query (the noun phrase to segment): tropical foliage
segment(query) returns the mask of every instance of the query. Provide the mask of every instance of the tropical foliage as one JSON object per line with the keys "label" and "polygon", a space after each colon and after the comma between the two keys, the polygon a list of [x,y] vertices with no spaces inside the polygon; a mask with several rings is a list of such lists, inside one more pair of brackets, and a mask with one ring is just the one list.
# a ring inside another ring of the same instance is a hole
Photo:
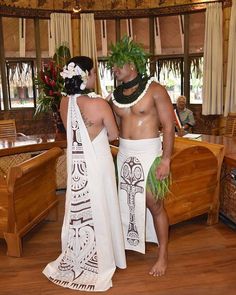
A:
{"label": "tropical foliage", "polygon": [[61,45],[57,50],[52,60],[48,63],[44,65],[38,74],[34,81],[35,84],[39,92],[39,94],[37,98],[37,102],[35,115],[36,115],[42,112],[47,112],[51,111],[56,112],[58,111],[63,91],[64,91],[64,80],[61,76],[60,73],[63,67],[70,58],[70,52],[67,46]]}

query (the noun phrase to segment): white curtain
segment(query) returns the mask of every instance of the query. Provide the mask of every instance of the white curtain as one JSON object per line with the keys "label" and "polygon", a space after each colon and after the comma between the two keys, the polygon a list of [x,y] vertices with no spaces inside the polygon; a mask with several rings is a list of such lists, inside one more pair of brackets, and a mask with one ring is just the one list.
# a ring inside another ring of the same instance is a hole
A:
{"label": "white curtain", "polygon": [[[81,55],[87,56],[93,59],[94,65],[98,74],[98,65],[96,39],[94,15],[93,13],[81,13],[80,18],[81,16],[81,24],[80,28],[81,28],[80,34],[81,40]],[[97,75],[97,78],[96,85],[95,89],[97,93],[101,93],[101,91],[99,75]]]}
{"label": "white curtain", "polygon": [[223,34],[222,11],[222,3],[211,3],[207,5],[206,14],[205,30],[204,51],[203,79],[203,100],[202,111],[203,115],[208,115],[223,114]]}
{"label": "white curtain", "polygon": [[67,13],[52,13],[50,16],[50,24],[49,29],[50,27],[49,38],[49,56],[53,56],[57,48],[62,45],[66,45],[70,50],[71,56],[73,56],[72,40],[71,19],[71,14]]}
{"label": "white curtain", "polygon": [[231,112],[236,113],[236,0],[232,0],[232,4],[230,21],[229,36],[228,58],[227,69],[227,73],[226,90],[225,105],[224,116],[226,116]]}

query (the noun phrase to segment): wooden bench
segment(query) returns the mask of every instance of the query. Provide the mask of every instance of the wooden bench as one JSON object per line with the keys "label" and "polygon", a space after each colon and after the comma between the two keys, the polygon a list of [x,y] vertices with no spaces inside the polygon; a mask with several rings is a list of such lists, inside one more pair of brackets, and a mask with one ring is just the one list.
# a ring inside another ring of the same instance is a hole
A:
{"label": "wooden bench", "polygon": [[5,238],[7,245],[7,255],[19,257],[22,255],[22,237],[43,219],[50,214],[51,219],[57,219],[57,207],[58,201],[56,193],[56,161],[63,152],[61,148],[55,147],[43,153],[10,168],[7,177],[0,179],[0,238]]}

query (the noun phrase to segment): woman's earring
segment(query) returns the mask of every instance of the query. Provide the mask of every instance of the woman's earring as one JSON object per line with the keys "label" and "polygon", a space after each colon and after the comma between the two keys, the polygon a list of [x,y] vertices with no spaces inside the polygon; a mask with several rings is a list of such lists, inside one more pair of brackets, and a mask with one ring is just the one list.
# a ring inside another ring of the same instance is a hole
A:
{"label": "woman's earring", "polygon": [[86,83],[82,82],[84,83],[81,83],[80,88],[82,90],[84,90],[86,87]]}

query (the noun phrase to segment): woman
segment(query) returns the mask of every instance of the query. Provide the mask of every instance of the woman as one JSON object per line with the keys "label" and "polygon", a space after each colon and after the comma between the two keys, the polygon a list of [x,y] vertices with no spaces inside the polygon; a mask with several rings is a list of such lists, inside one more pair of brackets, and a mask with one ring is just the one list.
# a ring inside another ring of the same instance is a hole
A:
{"label": "woman", "polygon": [[62,231],[62,252],[58,259],[48,264],[43,272],[50,280],[59,285],[73,289],[87,291],[104,291],[112,286],[112,279],[116,266],[126,268],[124,245],[116,187],[114,166],[108,140],[115,140],[118,135],[118,130],[111,110],[107,102],[93,93],[88,93],[88,89],[94,88],[96,76],[92,60],[84,56],[79,56],[71,59],[64,68],[61,74],[65,80],[66,96],[62,98],[60,110],[62,119],[67,131],[67,168],[68,172],[65,213]]}

